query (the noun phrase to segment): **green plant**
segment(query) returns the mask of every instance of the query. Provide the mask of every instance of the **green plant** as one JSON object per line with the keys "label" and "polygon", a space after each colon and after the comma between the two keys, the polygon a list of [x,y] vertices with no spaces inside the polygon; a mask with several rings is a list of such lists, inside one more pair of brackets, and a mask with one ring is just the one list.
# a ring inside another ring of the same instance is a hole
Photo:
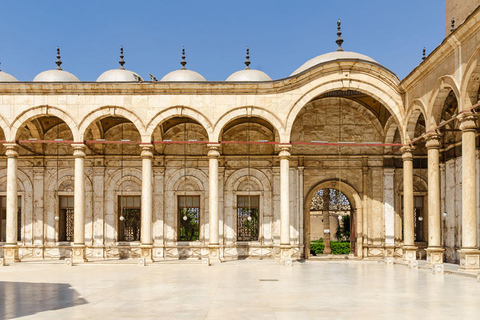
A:
{"label": "green plant", "polygon": [[346,216],[342,216],[342,223],[340,223],[336,230],[335,235],[336,239],[341,242],[346,242],[350,240],[350,215],[344,215]]}
{"label": "green plant", "polygon": [[[330,241],[331,253],[333,254],[350,254],[350,242],[349,242]],[[310,246],[310,250],[311,254],[318,255],[323,254],[325,246],[325,242],[324,244],[322,237],[321,239],[313,241],[311,241]]]}

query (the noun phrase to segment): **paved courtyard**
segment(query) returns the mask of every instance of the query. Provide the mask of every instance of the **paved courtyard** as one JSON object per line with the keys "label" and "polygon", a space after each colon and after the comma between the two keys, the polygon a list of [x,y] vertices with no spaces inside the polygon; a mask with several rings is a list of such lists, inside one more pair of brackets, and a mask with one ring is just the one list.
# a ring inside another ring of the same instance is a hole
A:
{"label": "paved courtyard", "polygon": [[436,276],[424,269],[412,270],[400,265],[388,266],[382,263],[354,261],[310,261],[287,267],[271,261],[237,261],[206,267],[195,261],[160,262],[146,267],[140,267],[134,264],[91,264],[69,267],[62,264],[22,263],[0,269],[0,318],[5,319],[20,317],[27,319],[253,319],[411,319],[480,319],[480,285],[475,279],[454,275]]}

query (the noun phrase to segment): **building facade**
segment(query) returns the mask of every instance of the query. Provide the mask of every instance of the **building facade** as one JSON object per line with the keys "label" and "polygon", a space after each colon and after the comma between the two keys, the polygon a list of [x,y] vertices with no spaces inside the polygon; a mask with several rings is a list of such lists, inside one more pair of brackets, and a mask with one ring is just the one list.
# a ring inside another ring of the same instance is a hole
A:
{"label": "building facade", "polygon": [[446,36],[445,40],[403,80],[368,56],[343,50],[340,24],[336,51],[313,58],[285,79],[272,80],[261,71],[250,69],[248,53],[245,70],[238,71],[223,82],[209,82],[196,72],[187,69],[184,56],[181,69],[172,72],[159,81],[144,81],[140,75],[124,69],[123,50],[119,69],[106,71],[96,82],[83,82],[62,69],[59,52],[56,69],[43,72],[31,82],[20,82],[5,72],[0,72],[0,153],[1,255],[9,263],[22,260],[71,258],[76,262],[98,259],[143,258],[152,260],[210,257],[211,262],[247,258],[290,260],[310,257],[312,203],[322,190],[334,190],[339,198],[336,206],[326,210],[342,212],[349,208],[353,254],[359,259],[402,258],[413,263],[418,258],[427,258],[432,265],[454,262],[467,269],[479,268],[479,226],[480,200],[478,184],[480,167],[477,115],[480,87],[480,8],[476,8]]}

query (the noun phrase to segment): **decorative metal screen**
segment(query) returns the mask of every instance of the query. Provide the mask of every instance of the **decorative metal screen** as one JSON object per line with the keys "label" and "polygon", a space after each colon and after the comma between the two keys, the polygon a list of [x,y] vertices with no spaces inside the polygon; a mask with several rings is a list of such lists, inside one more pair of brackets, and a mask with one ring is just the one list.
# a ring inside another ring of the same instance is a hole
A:
{"label": "decorative metal screen", "polygon": [[141,196],[120,196],[119,199],[119,208],[118,231],[118,241],[140,241],[141,231],[141,210],[140,206],[141,202]]}
{"label": "decorative metal screen", "polygon": [[237,241],[257,241],[259,236],[259,196],[237,196]]}
{"label": "decorative metal screen", "polygon": [[67,241],[71,242],[74,241],[74,196],[61,196],[59,199],[60,206],[59,215],[59,241]]}
{"label": "decorative metal screen", "polygon": [[194,241],[199,240],[200,228],[200,196],[179,196],[178,199],[179,225],[179,241]]}

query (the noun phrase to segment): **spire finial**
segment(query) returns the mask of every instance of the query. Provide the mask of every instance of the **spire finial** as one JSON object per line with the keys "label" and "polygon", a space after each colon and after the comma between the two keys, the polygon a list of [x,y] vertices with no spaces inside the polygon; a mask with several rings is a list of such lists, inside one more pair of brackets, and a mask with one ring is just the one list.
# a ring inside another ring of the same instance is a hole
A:
{"label": "spire finial", "polygon": [[426,58],[426,49],[424,46],[423,51],[422,61],[423,60],[427,59]]}
{"label": "spire finial", "polygon": [[[0,67],[0,71],[1,73],[1,69]],[[1,66],[1,61],[0,64]]]}
{"label": "spire finial", "polygon": [[185,67],[187,63],[185,59],[186,58],[185,55],[185,49],[183,45],[182,50],[182,58],[181,63],[182,67],[181,70],[186,70],[186,67]]}
{"label": "spire finial", "polygon": [[251,63],[249,59],[250,57],[249,52],[249,48],[247,45],[246,54],[246,60],[245,62],[246,68],[244,69],[248,70],[250,69],[249,66]]}
{"label": "spire finial", "polygon": [[342,45],[344,41],[342,37],[340,36],[342,35],[341,28],[341,21],[342,20],[338,19],[337,24],[337,38],[336,42],[338,46],[337,51],[344,51],[342,47]]}
{"label": "spire finial", "polygon": [[57,59],[55,63],[57,64],[57,66],[56,70],[62,70],[61,66],[62,62],[60,58],[61,58],[60,54],[60,50],[58,46],[57,47]]}
{"label": "spire finial", "polygon": [[455,28],[455,18],[452,18],[451,23],[451,28],[450,32],[453,32]]}
{"label": "spire finial", "polygon": [[123,70],[126,68],[124,68],[125,60],[124,62],[123,46],[121,46],[120,51],[120,58],[119,63],[121,67],[119,68]]}

